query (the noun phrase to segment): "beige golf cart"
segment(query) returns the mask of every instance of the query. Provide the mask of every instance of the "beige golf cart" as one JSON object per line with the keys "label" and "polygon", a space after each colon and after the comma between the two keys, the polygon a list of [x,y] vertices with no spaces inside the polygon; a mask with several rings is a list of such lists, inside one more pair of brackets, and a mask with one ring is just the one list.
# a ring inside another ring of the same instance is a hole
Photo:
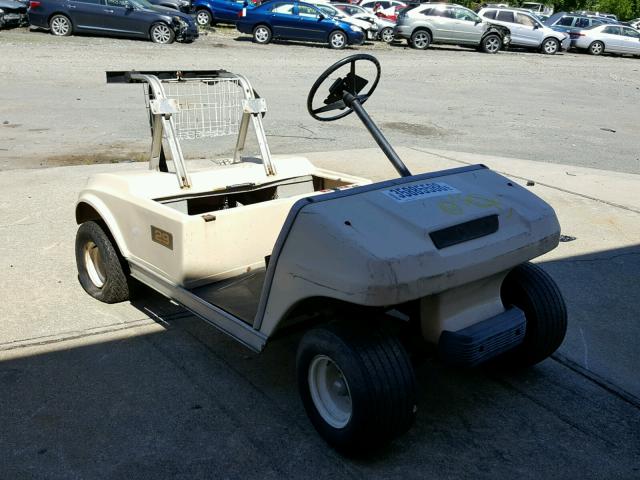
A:
{"label": "beige golf cart", "polygon": [[[80,284],[92,297],[108,303],[128,300],[133,279],[146,284],[258,353],[274,335],[290,326],[309,327],[300,343],[297,356],[298,383],[303,404],[314,426],[327,442],[342,452],[362,451],[389,441],[409,428],[416,414],[413,370],[405,346],[394,333],[414,331],[445,361],[460,366],[473,366],[489,360],[525,367],[545,359],[560,346],[566,330],[566,311],[561,294],[550,277],[528,261],[558,246],[560,230],[554,210],[531,192],[482,165],[412,175],[362,107],[378,84],[381,69],[374,56],[359,54],[344,59],[325,71],[311,89],[307,105],[313,118],[333,121],[355,111],[397,170],[400,178],[375,183],[347,174],[319,169],[302,157],[270,155],[262,121],[267,106],[243,76],[223,71],[143,72],[107,72],[107,82],[145,84],[152,137],[149,169],[94,175],[80,194],[75,213],[78,225],[76,253]],[[182,143],[236,134],[233,159],[205,168],[187,168]],[[258,155],[244,155],[249,128],[256,134]],[[375,67],[375,80],[367,80],[355,72],[362,63]],[[329,95],[318,102],[317,93],[326,84]]]}

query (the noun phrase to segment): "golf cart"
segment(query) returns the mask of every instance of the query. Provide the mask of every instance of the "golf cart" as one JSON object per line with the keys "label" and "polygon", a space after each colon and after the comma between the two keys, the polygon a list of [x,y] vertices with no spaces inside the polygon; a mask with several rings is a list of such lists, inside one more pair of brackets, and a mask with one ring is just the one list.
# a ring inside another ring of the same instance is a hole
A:
{"label": "golf cart", "polygon": [[[75,250],[80,284],[93,297],[109,304],[128,300],[135,280],[147,285],[258,353],[274,336],[292,326],[307,329],[297,351],[297,378],[302,402],[315,428],[330,445],[343,452],[361,451],[381,445],[409,429],[416,413],[414,373],[409,355],[397,332],[412,331],[447,363],[471,367],[490,360],[516,367],[531,366],[552,354],[562,342],[566,328],[566,310],[559,289],[548,275],[528,261],[557,247],[560,231],[554,209],[523,187],[481,165],[412,175],[363,108],[379,82],[381,68],[375,57],[359,53],[339,61],[323,73],[312,87],[306,104],[312,117],[322,121],[338,120],[355,111],[399,174],[399,178],[374,183],[362,178],[318,168],[302,157],[270,155],[262,122],[267,106],[243,76],[223,71],[107,72],[107,83],[143,83],[152,135],[149,169],[94,175],[80,194],[76,209],[78,228]],[[198,169],[187,168],[181,142],[237,134],[233,159]],[[243,155],[250,126],[256,134],[258,156]],[[355,72],[358,65],[375,73],[370,81]],[[317,99],[322,85],[328,85],[328,96]]]}

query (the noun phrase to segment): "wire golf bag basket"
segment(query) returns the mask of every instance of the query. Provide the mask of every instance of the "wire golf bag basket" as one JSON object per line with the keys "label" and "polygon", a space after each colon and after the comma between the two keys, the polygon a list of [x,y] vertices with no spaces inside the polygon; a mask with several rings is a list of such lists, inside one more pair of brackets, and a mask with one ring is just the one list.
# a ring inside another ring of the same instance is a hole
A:
{"label": "wire golf bag basket", "polygon": [[[238,79],[225,79],[204,79],[197,81],[168,81],[163,83],[166,98],[176,100],[178,111],[173,116],[176,128],[176,132],[178,140],[190,140],[238,134],[242,118],[243,110],[244,91]],[[153,97],[148,95],[149,100]]]}
{"label": "wire golf bag basket", "polygon": [[253,124],[266,174],[273,176],[275,172],[262,123],[262,117],[266,111],[266,101],[258,96],[245,77],[222,70],[204,71],[107,72],[107,83],[145,83],[145,98],[149,114],[152,138],[149,168],[167,172],[167,159],[173,162],[181,188],[189,188],[191,184],[186,167],[180,142],[233,135],[237,135],[233,161],[240,161],[245,144],[249,123]]}

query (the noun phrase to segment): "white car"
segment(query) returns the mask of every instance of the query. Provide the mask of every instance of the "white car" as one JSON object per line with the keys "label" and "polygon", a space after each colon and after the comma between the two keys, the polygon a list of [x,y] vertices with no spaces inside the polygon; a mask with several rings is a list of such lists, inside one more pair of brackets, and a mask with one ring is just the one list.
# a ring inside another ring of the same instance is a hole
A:
{"label": "white car", "polygon": [[378,32],[377,39],[381,40],[389,44],[394,38],[394,32],[395,22],[386,19],[375,15],[361,6],[347,3],[335,3],[334,6],[354,18],[365,20],[376,24],[378,28]]}
{"label": "white car", "polygon": [[566,33],[553,30],[542,23],[527,10],[514,8],[484,8],[479,11],[480,16],[492,23],[507,27],[511,33],[511,46],[539,49],[540,52],[546,54],[554,54],[560,51],[568,49],[570,45],[570,37]]}
{"label": "white car", "polygon": [[317,2],[315,5],[322,13],[332,18],[337,18],[347,23],[360,27],[364,32],[367,39],[371,40],[376,38],[378,34],[378,28],[376,24],[366,20],[353,17],[329,3],[325,3]]}
{"label": "white car", "polygon": [[397,0],[363,0],[359,5],[369,12],[374,13],[381,13],[384,15],[391,16],[395,15],[396,11],[407,6],[406,4]]}
{"label": "white car", "polygon": [[613,53],[628,54],[640,56],[640,31],[629,27],[618,25],[600,25],[587,29],[572,33],[573,39],[573,47],[586,50],[593,55],[599,55],[603,53]]}

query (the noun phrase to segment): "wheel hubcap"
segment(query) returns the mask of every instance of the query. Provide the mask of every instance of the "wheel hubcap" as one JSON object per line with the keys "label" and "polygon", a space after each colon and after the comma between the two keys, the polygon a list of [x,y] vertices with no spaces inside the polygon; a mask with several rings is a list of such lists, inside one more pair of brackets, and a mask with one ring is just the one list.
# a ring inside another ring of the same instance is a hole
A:
{"label": "wheel hubcap", "polygon": [[106,275],[104,271],[104,265],[100,251],[96,244],[91,240],[84,245],[84,261],[87,272],[92,283],[98,288],[102,288],[106,280]]}
{"label": "wheel hubcap", "polygon": [[335,34],[332,39],[332,45],[335,47],[339,47],[343,46],[344,42],[344,38],[342,34]]}
{"label": "wheel hubcap", "polygon": [[547,41],[545,45],[545,51],[548,53],[555,53],[555,52],[557,49],[556,43],[553,41]]}
{"label": "wheel hubcap", "polygon": [[63,35],[67,34],[69,30],[69,26],[67,21],[63,18],[57,18],[53,20],[51,27],[55,35]]}
{"label": "wheel hubcap", "polygon": [[210,23],[209,20],[209,15],[205,12],[200,12],[198,13],[196,18],[199,25],[207,25]]}
{"label": "wheel hubcap", "polygon": [[154,30],[153,36],[155,41],[158,43],[166,43],[169,41],[170,37],[170,31],[168,27],[164,25],[160,25],[162,26],[157,26]]}
{"label": "wheel hubcap", "polygon": [[493,52],[497,51],[499,48],[499,42],[496,38],[492,37],[493,38],[488,39],[486,43],[486,47],[488,51]]}
{"label": "wheel hubcap", "polygon": [[256,31],[256,39],[260,42],[262,43],[267,41],[268,37],[268,31],[264,28],[263,27],[259,27]]}
{"label": "wheel hubcap", "polygon": [[592,52],[597,54],[601,52],[602,48],[603,47],[599,44],[594,44],[592,47]]}
{"label": "wheel hubcap", "polygon": [[387,29],[383,31],[382,37],[383,41],[387,42],[387,43],[392,41],[393,39],[393,31],[389,29]]}
{"label": "wheel hubcap", "polygon": [[316,355],[311,362],[308,373],[308,384],[314,406],[325,422],[335,428],[342,428],[348,424],[352,414],[352,401],[347,381],[339,367],[328,357],[324,355]]}
{"label": "wheel hubcap", "polygon": [[416,34],[414,42],[416,46],[420,47],[418,48],[423,48],[427,46],[428,44],[428,37],[426,33],[420,33]]}

